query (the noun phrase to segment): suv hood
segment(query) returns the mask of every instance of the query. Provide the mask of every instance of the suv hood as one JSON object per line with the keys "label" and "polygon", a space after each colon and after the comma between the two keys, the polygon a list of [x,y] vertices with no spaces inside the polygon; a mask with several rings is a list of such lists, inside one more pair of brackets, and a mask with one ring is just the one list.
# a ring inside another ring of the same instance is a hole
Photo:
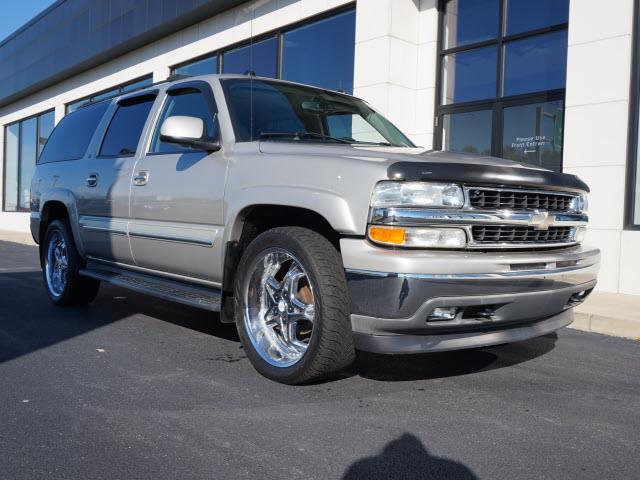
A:
{"label": "suv hood", "polygon": [[428,150],[421,148],[405,148],[395,147],[328,144],[309,142],[262,141],[259,147],[261,152],[267,154],[328,157],[384,164],[389,179],[402,180],[442,181],[481,185],[501,185],[517,187],[529,187],[543,189],[556,189],[580,192],[589,192],[589,187],[575,175],[561,173],[501,158],[460,153]]}

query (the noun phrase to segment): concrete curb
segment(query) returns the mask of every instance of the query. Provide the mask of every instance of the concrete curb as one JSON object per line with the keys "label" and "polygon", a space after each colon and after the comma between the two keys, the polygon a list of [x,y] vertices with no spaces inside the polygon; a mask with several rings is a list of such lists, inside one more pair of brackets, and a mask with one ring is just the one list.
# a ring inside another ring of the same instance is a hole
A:
{"label": "concrete curb", "polygon": [[0,230],[0,241],[5,241],[35,246],[36,245],[30,233],[12,231]]}
{"label": "concrete curb", "polygon": [[633,339],[640,341],[640,296],[602,292],[594,292],[584,303],[575,309],[575,320],[570,327],[580,330]]}

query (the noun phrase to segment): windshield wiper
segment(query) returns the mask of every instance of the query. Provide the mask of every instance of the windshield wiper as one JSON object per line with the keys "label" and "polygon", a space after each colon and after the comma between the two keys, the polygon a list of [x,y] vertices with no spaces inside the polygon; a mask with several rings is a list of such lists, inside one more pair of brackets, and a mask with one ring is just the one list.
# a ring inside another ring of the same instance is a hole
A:
{"label": "windshield wiper", "polygon": [[279,137],[288,138],[292,138],[293,140],[316,139],[329,141],[333,141],[346,144],[354,143],[352,141],[336,137],[321,134],[313,132],[260,132],[260,139],[267,138],[275,138]]}

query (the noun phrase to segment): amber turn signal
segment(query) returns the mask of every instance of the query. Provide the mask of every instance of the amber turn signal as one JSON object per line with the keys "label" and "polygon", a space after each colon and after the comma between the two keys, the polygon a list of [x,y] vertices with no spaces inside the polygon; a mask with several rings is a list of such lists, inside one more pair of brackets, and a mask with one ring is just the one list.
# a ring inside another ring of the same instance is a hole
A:
{"label": "amber turn signal", "polygon": [[405,241],[405,236],[406,232],[405,228],[397,227],[391,227],[369,226],[369,238],[374,241],[382,244],[403,245]]}

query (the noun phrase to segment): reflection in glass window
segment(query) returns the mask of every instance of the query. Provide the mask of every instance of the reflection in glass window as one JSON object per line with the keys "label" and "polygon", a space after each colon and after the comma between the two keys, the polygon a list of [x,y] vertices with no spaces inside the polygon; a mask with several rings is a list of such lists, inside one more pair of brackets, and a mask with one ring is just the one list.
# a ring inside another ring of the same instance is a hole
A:
{"label": "reflection in glass window", "polygon": [[354,10],[312,23],[287,32],[283,36],[283,68],[282,77],[287,80],[308,84],[349,93],[353,93],[353,79],[355,36],[355,12]]}
{"label": "reflection in glass window", "polygon": [[3,207],[5,211],[28,210],[30,206],[30,184],[38,158],[53,129],[54,123],[54,111],[49,111],[39,115],[5,126],[4,171]]}
{"label": "reflection in glass window", "polygon": [[520,40],[511,42],[505,46],[504,89],[504,95],[508,96],[564,88],[566,79],[567,37],[567,31],[559,31],[548,34],[535,36]]}
{"label": "reflection in glass window", "polygon": [[451,0],[446,3],[444,18],[444,48],[450,48],[492,39],[497,37],[499,32],[499,0]]}
{"label": "reflection in glass window", "polygon": [[55,116],[54,111],[50,111],[39,116],[38,123],[38,157],[39,157],[55,125]]}
{"label": "reflection in glass window", "polygon": [[276,36],[262,41],[226,52],[223,57],[223,73],[238,74],[246,74],[251,71],[258,76],[275,78],[277,75],[277,54],[278,42]]}
{"label": "reflection in glass window", "polygon": [[503,157],[529,164],[558,171],[561,167],[562,141],[563,135],[563,101],[555,101],[504,108]]}
{"label": "reflection in glass window", "polygon": [[18,179],[19,149],[20,127],[20,123],[15,123],[5,128],[4,175],[4,211],[16,211],[18,204]]}
{"label": "reflection in glass window", "polygon": [[[353,143],[374,141],[401,147],[414,145],[396,127],[361,100],[338,93],[307,86],[261,80],[236,78],[223,80],[222,84],[231,116],[237,141],[241,142],[261,139],[267,141],[305,141],[339,143],[346,141]],[[375,131],[378,135],[373,137]]]}
{"label": "reflection in glass window", "polygon": [[186,64],[173,68],[173,72],[174,74],[194,76],[218,73],[219,69],[218,64],[218,55],[213,55],[208,57]]}
{"label": "reflection in glass window", "polygon": [[443,94],[442,103],[447,104],[494,98],[496,97],[497,73],[497,47],[493,46],[446,55],[444,59],[443,72]]}
{"label": "reflection in glass window", "polygon": [[339,114],[337,115],[330,115],[326,117],[329,135],[334,137],[357,142],[366,142],[387,144],[388,140],[374,127],[375,122],[371,117],[368,122],[361,115],[347,114]]}
{"label": "reflection in glass window", "polygon": [[28,209],[30,198],[30,185],[31,179],[35,170],[37,154],[37,118],[33,117],[22,122],[20,140],[20,157],[19,168],[20,172],[19,179],[19,203],[18,207],[21,209]]}
{"label": "reflection in glass window", "polygon": [[487,155],[491,155],[492,123],[492,110],[476,111],[443,115],[442,123],[443,129],[443,150],[467,153]]}
{"label": "reflection in glass window", "polygon": [[506,34],[511,35],[560,24],[568,22],[569,6],[569,0],[507,0],[506,5]]}

